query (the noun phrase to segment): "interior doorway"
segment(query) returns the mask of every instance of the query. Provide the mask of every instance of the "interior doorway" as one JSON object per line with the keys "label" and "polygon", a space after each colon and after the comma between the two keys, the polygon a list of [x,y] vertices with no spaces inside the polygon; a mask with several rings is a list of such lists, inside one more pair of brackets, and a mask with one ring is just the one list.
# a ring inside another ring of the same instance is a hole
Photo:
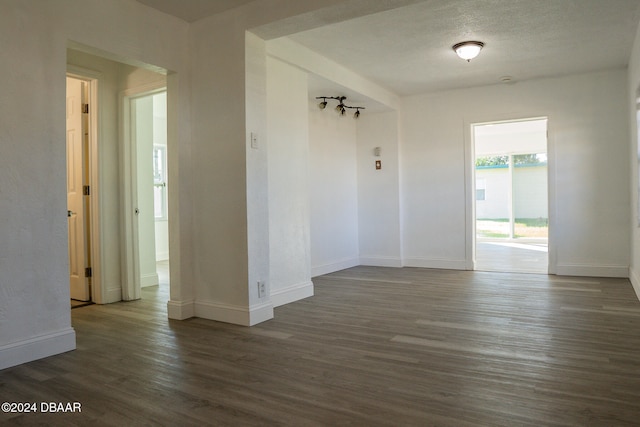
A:
{"label": "interior doorway", "polygon": [[537,273],[548,274],[548,178],[547,155],[547,118],[537,118],[516,121],[473,124],[475,205],[474,214],[475,250],[475,270]]}
{"label": "interior doorway", "polygon": [[98,196],[97,117],[98,77],[94,72],[77,67],[69,66],[66,78],[66,155],[69,275],[71,304],[72,308],[100,301],[102,281],[100,279],[100,258],[101,254],[100,245]]}
{"label": "interior doorway", "polygon": [[89,249],[90,231],[89,223],[90,219],[90,207],[85,200],[89,187],[87,154],[88,150],[88,124],[86,117],[88,110],[87,94],[88,90],[86,82],[72,77],[67,77],[66,96],[66,143],[67,165],[67,202],[70,293],[73,307],[74,301],[86,302],[91,300],[90,278],[91,260],[91,253]]}
{"label": "interior doorway", "polygon": [[166,87],[150,91],[128,95],[124,97],[125,123],[125,167],[128,192],[127,201],[130,208],[126,210],[125,219],[131,226],[130,262],[133,267],[131,279],[123,290],[124,299],[139,299],[142,295],[141,289],[160,285],[169,288],[169,240],[167,152],[167,100]]}

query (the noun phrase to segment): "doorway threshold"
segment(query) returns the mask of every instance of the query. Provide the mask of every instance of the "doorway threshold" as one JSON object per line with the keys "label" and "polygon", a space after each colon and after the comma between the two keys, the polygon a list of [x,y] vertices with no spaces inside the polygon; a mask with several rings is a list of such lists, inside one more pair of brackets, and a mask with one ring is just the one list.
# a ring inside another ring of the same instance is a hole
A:
{"label": "doorway threshold", "polygon": [[71,303],[71,309],[73,309],[87,306],[92,305],[95,303],[91,301],[80,301],[71,299],[70,301]]}

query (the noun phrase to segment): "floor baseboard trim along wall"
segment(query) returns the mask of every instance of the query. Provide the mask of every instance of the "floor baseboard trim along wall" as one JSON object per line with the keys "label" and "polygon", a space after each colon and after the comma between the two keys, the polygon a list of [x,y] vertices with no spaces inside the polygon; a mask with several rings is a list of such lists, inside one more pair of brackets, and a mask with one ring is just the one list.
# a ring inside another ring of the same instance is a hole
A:
{"label": "floor baseboard trim along wall", "polygon": [[629,268],[629,278],[638,299],[640,302],[640,279],[633,269]]}
{"label": "floor baseboard trim along wall", "polygon": [[111,303],[118,302],[122,300],[122,287],[118,287],[118,288],[107,289],[106,294],[106,301],[103,302],[106,304]]}
{"label": "floor baseboard trim along wall", "polygon": [[150,274],[141,276],[140,281],[141,287],[145,287],[156,286],[159,284],[159,277],[157,273],[153,274]]}
{"label": "floor baseboard trim along wall", "polygon": [[248,326],[252,326],[266,321],[274,318],[274,307],[272,301],[268,301],[263,303],[251,305],[249,312],[249,322]]}
{"label": "floor baseboard trim along wall", "polygon": [[466,270],[467,262],[464,260],[434,259],[435,258],[418,258],[420,257],[413,258],[409,257],[404,259],[404,266],[409,267],[430,268],[439,269],[443,269]]}
{"label": "floor baseboard trim along wall", "polygon": [[317,266],[311,268],[311,276],[314,277],[323,275],[353,267],[360,265],[360,258],[347,258],[349,259],[337,260],[337,261]]}
{"label": "floor baseboard trim along wall", "polygon": [[312,281],[297,284],[280,289],[272,290],[271,299],[274,307],[278,307],[290,303],[306,298],[310,297],[314,295],[314,289]]}
{"label": "floor baseboard trim along wall", "polygon": [[629,266],[611,265],[576,264],[558,264],[556,267],[556,274],[564,276],[577,276],[600,277],[623,278],[629,278]]}
{"label": "floor baseboard trim along wall", "polygon": [[0,370],[54,355],[70,351],[76,349],[76,337],[74,329],[70,327],[62,330],[5,345],[0,348]]}
{"label": "floor baseboard trim along wall", "polygon": [[389,267],[398,267],[398,268],[403,266],[402,259],[395,257],[382,256],[372,255],[366,255],[360,257],[360,265],[368,266]]}
{"label": "floor baseboard trim along wall", "polygon": [[184,320],[195,316],[195,311],[194,300],[188,301],[170,301],[167,303],[168,317],[169,319],[180,320]]}
{"label": "floor baseboard trim along wall", "polygon": [[273,305],[270,301],[266,303],[257,304],[250,307],[236,306],[214,302],[200,301],[194,302],[195,310],[195,317],[246,326],[251,326],[273,318]]}

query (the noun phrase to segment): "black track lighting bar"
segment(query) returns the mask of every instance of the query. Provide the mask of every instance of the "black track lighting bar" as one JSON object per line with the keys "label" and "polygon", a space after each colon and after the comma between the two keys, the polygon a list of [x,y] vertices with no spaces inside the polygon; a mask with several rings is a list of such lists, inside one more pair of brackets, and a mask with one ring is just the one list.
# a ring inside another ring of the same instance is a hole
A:
{"label": "black track lighting bar", "polygon": [[327,105],[327,100],[334,100],[338,101],[338,105],[336,107],[336,111],[338,111],[341,115],[345,115],[347,109],[355,109],[356,111],[354,115],[356,119],[360,116],[360,110],[364,110],[366,107],[356,106],[350,106],[343,103],[348,98],[345,96],[340,96],[336,97],[330,96],[320,96],[315,98],[323,100],[317,105],[321,109],[325,109]]}

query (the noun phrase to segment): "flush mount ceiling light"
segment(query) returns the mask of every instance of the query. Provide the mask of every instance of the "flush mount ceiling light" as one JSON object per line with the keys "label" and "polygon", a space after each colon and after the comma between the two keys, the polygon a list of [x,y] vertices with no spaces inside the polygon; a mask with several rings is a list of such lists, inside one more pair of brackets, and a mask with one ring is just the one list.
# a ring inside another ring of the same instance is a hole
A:
{"label": "flush mount ceiling light", "polygon": [[460,58],[465,60],[468,62],[473,58],[477,57],[484,45],[484,42],[474,41],[465,41],[456,44],[452,46],[452,48]]}
{"label": "flush mount ceiling light", "polygon": [[322,100],[318,105],[319,108],[323,110],[327,107],[327,99],[334,100],[338,101],[338,104],[335,109],[342,115],[345,115],[347,109],[355,109],[356,111],[354,115],[355,119],[359,118],[360,114],[360,110],[364,110],[366,107],[358,107],[345,105],[344,102],[347,99],[346,96],[333,97],[325,96],[315,97]]}

